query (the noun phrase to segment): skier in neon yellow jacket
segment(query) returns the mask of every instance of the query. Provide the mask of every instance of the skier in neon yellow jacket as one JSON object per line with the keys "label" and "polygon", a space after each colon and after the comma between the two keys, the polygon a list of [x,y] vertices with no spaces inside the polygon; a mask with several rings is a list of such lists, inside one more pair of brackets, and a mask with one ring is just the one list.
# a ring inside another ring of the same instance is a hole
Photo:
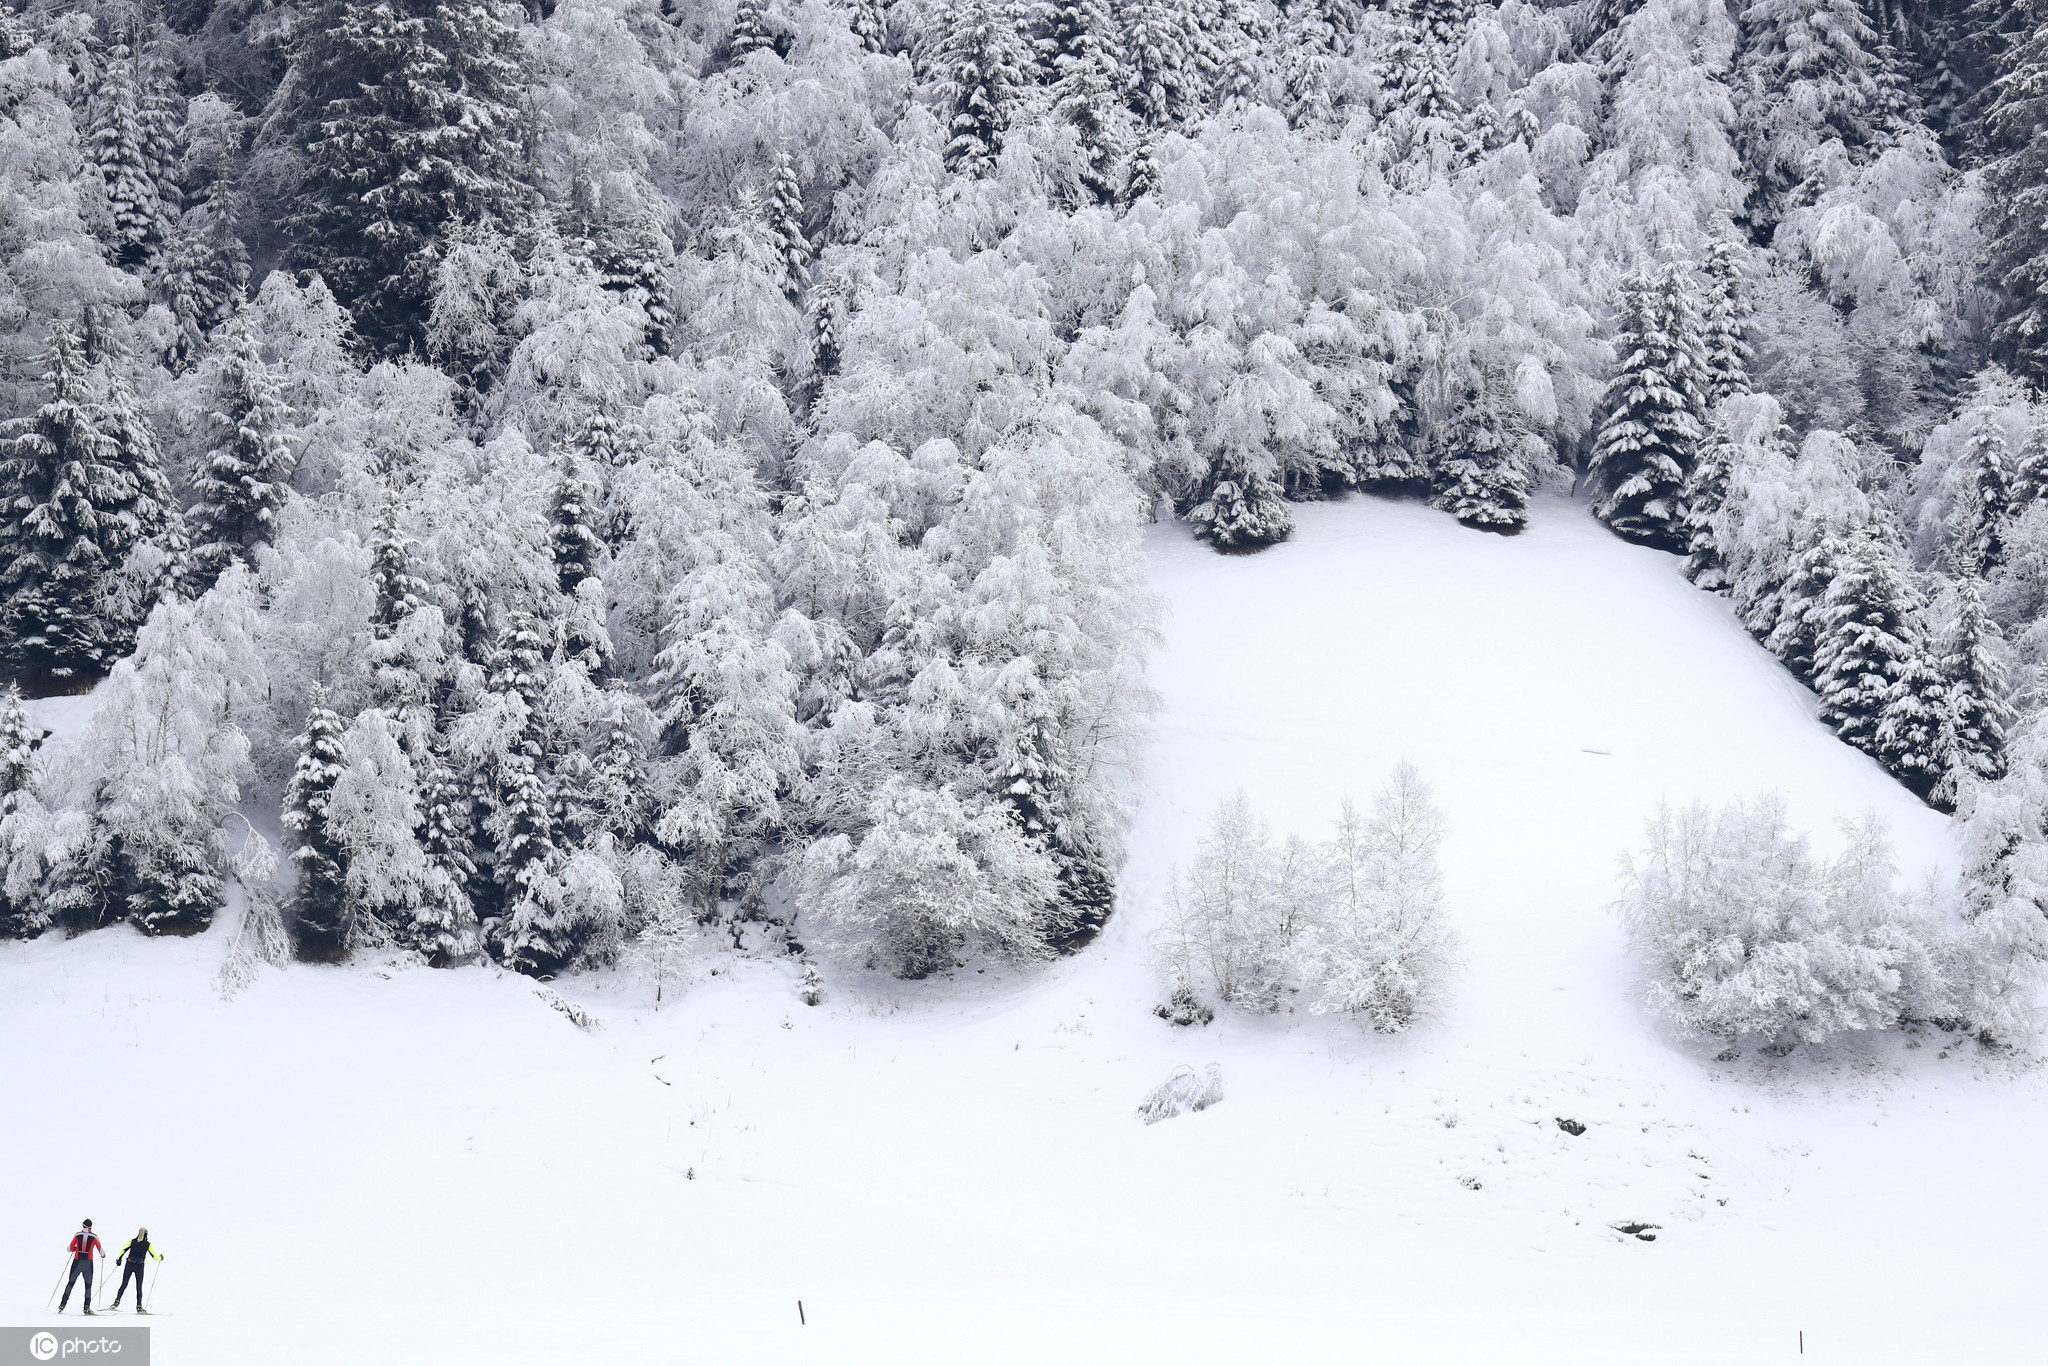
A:
{"label": "skier in neon yellow jacket", "polygon": [[132,1277],[136,1289],[136,1312],[148,1312],[143,1306],[143,1271],[146,1258],[153,1257],[161,1263],[163,1256],[152,1248],[146,1227],[138,1230],[138,1234],[117,1254],[117,1262],[123,1266],[123,1275],[112,1307],[118,1309]]}

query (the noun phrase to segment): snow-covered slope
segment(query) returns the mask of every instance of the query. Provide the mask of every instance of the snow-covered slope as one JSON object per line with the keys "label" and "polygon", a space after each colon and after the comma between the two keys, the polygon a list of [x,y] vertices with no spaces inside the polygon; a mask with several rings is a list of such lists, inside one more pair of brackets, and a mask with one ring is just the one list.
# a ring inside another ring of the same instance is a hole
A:
{"label": "snow-covered slope", "polygon": [[[1096,946],[1041,973],[919,984],[834,982],[825,1005],[804,1008],[784,965],[728,965],[656,1014],[641,987],[605,979],[565,985],[604,1025],[584,1033],[519,979],[486,972],[291,967],[224,1005],[209,990],[221,938],[149,942],[125,929],[0,949],[0,1078],[17,1121],[0,1127],[0,1319],[33,1324],[81,1215],[122,1239],[145,1222],[168,1255],[155,1344],[163,1366],[408,1362],[808,1362],[1767,1361],[1840,1361],[2022,1361],[2036,1354],[2034,1232],[2048,1222],[2048,1192],[2031,1178],[2048,1092],[2032,1063],[1928,1038],[1883,1040],[1821,1060],[1717,1065],[1674,1043],[1632,1003],[1612,901],[1616,857],[1657,801],[1781,788],[1801,825],[1872,806],[1889,818],[1909,868],[1946,858],[1945,825],[1812,721],[1812,701],[1665,557],[1620,545],[1562,499],[1540,503],[1528,534],[1502,541],[1413,505],[1357,500],[1301,509],[1297,539],[1252,559],[1221,559],[1169,526],[1152,533],[1155,584],[1173,604],[1123,911]],[[1167,881],[1217,799],[1241,784],[1277,827],[1321,836],[1342,793],[1365,797],[1401,755],[1418,763],[1452,824],[1444,864],[1466,965],[1447,1016],[1397,1040],[1298,1015],[1175,1031],[1148,1013],[1161,994],[1145,946]],[[1148,1128],[1132,1110],[1177,1065],[1222,1064],[1225,1102]],[[1654,1244],[1611,1231],[1621,1220],[1661,1225]]]}

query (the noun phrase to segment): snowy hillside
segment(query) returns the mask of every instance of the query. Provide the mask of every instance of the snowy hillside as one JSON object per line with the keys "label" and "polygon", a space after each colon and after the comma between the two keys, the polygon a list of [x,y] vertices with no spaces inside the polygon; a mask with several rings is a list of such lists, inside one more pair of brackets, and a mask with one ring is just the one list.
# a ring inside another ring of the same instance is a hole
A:
{"label": "snowy hillside", "polygon": [[[2024,1360],[2037,1351],[2035,1230],[2048,1223],[2048,1194],[2031,1172],[2048,1115],[2048,1086],[2028,1059],[1908,1034],[1782,1061],[1718,1065],[1671,1040],[1633,1001],[1614,915],[1616,859],[1657,801],[1782,789],[1801,827],[1872,807],[1889,820],[1908,869],[1949,860],[1945,822],[1814,721],[1814,701],[1666,556],[1620,543],[1565,500],[1538,499],[1526,534],[1503,540],[1416,505],[1360,499],[1298,507],[1296,538],[1250,560],[1215,556],[1175,524],[1152,529],[1146,554],[1170,610],[1152,678],[1161,695],[1118,912],[1094,946],[1035,975],[994,969],[918,983],[833,979],[816,1009],[797,1001],[794,965],[733,959],[655,1013],[645,986],[608,974],[560,984],[603,1023],[588,1033],[500,970],[291,965],[224,1005],[211,989],[226,926],[192,939],[146,939],[129,927],[0,945],[0,1057],[18,1121],[0,1128],[0,1278],[14,1323],[35,1323],[73,1221],[88,1214],[117,1238],[146,1222],[165,1253],[155,1359],[165,1366],[356,1363],[1779,1361],[1851,1362]],[[1464,963],[1445,1016],[1395,1039],[1303,1013],[1175,1030],[1149,1013],[1163,993],[1147,945],[1169,878],[1217,800],[1241,785],[1280,828],[1320,837],[1343,793],[1365,796],[1402,755],[1423,770],[1451,824],[1443,861]],[[1147,1127],[1132,1112],[1178,1066],[1221,1064],[1222,1104]],[[1613,1231],[1619,1222],[1657,1225],[1654,1243]]]}

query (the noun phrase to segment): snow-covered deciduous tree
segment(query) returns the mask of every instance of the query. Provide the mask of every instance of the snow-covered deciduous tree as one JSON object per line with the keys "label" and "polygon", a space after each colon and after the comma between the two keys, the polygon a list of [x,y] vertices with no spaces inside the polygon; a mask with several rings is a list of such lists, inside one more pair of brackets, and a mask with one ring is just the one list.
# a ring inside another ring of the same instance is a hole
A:
{"label": "snow-covered deciduous tree", "polygon": [[974,953],[1028,963],[1049,956],[1049,944],[1062,930],[1056,866],[1044,850],[1026,837],[997,803],[984,798],[963,798],[947,789],[920,789],[893,778],[871,798],[866,831],[856,841],[841,833],[815,842],[804,851],[795,876],[808,912],[808,935],[852,960],[913,980],[953,968]]}
{"label": "snow-covered deciduous tree", "polygon": [[61,779],[47,792],[50,807],[72,814],[73,855],[51,870],[47,907],[53,919],[79,930],[126,918],[147,933],[190,934],[204,929],[224,905],[228,850],[223,830],[252,776],[249,740],[239,722],[255,715],[268,683],[256,643],[258,600],[252,576],[238,567],[197,602],[166,602],[157,606],[138,638],[136,654],[120,662],[95,694],[95,710]]}
{"label": "snow-covered deciduous tree", "polygon": [[641,927],[630,941],[625,956],[628,963],[654,987],[654,1007],[660,1010],[665,998],[688,984],[697,964],[700,929],[688,907],[678,898],[662,898],[649,908]]}
{"label": "snow-covered deciduous tree", "polygon": [[1242,789],[1220,803],[1189,867],[1175,879],[1168,920],[1153,941],[1172,985],[1212,993],[1221,1004],[1258,1013],[1277,1010],[1287,983],[1297,942],[1311,917],[1314,892],[1307,875],[1313,855],[1299,839],[1276,846],[1267,823],[1253,812]]}
{"label": "snow-covered deciduous tree", "polygon": [[1442,1004],[1454,967],[1455,938],[1445,911],[1438,853],[1445,827],[1428,788],[1413,765],[1403,762],[1376,796],[1370,813],[1362,814],[1347,801],[1340,814],[1334,838],[1322,847],[1322,894],[1297,955],[1305,982],[1314,993],[1312,1012],[1352,1014],[1380,1032],[1401,1032]]}
{"label": "snow-covered deciduous tree", "polygon": [[1663,808],[1647,823],[1645,848],[1624,858],[1624,894],[1618,906],[1630,944],[1644,972],[1646,1002],[1685,1035],[1782,1054],[1801,1044],[1822,1044],[1845,1033],[1896,1028],[1903,1020],[1940,1018],[1950,1007],[1940,967],[1946,952],[1940,920],[1896,891],[1887,834],[1874,816],[1846,825],[1847,848],[1836,859],[1821,860],[1789,825],[1782,798],[1769,794],[1720,807]]}

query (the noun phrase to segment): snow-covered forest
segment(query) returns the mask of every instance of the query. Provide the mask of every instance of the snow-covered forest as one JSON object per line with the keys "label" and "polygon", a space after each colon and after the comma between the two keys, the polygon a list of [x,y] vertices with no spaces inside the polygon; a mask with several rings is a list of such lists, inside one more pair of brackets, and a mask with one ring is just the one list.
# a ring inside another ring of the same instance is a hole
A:
{"label": "snow-covered forest", "polygon": [[[1114,906],[1158,616],[1139,549],[1146,522],[1181,518],[1222,553],[1285,541],[1299,505],[1359,490],[1423,501],[1469,527],[1515,535],[1537,489],[1578,487],[1614,535],[1674,553],[1817,698],[1824,723],[1961,826],[1966,863],[1935,948],[1903,931],[1880,849],[1822,868],[1763,805],[1666,817],[1628,886],[1631,924],[1711,923],[1684,857],[1742,863],[1795,907],[1763,938],[1800,936],[1797,907],[1863,878],[1826,928],[1890,993],[1865,1013],[2004,1028],[2048,930],[2048,5],[2041,0],[1394,0],[738,0],[313,0],[66,0],[0,15],[0,652],[21,694],[95,691],[80,735],[44,744],[16,694],[0,705],[0,929],[17,938],[128,921],[149,934],[191,934],[234,912],[230,988],[264,962],[407,950],[438,966],[489,960],[534,976],[662,956],[689,937],[921,978],[976,958],[1034,963],[1088,943]],[[1318,863],[1319,910],[1247,984],[1212,973],[1223,902],[1190,885],[1173,983],[1225,1004],[1267,998],[1299,964],[1331,1007],[1400,1028],[1442,983],[1382,980],[1356,939],[1395,924],[1418,964],[1444,960],[1424,779],[1405,769],[1371,818],[1350,812]],[[1908,952],[1950,955],[1925,980],[1978,984],[1932,1003],[1898,984]],[[1214,844],[1280,860],[1242,809]]]}

